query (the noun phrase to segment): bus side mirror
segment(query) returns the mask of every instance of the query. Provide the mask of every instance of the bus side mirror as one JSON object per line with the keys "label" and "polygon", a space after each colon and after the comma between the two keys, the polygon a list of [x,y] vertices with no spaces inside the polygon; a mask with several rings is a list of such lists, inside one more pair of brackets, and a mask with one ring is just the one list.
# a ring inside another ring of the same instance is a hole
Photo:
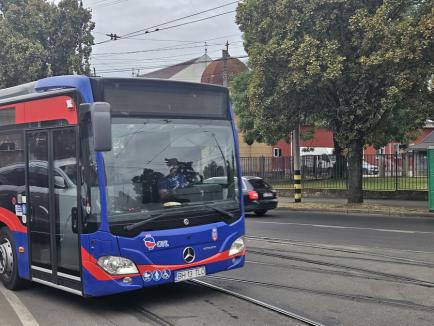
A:
{"label": "bus side mirror", "polygon": [[96,102],[91,104],[90,108],[91,118],[93,129],[94,145],[95,151],[103,152],[112,150],[112,136],[111,129],[112,131],[111,120],[111,108],[109,103],[103,102]]}
{"label": "bus side mirror", "polygon": [[82,104],[80,109],[84,112],[90,112],[90,116],[92,127],[94,143],[94,147],[95,151],[99,152],[112,151],[111,115],[111,107],[109,103],[103,102],[96,102],[89,104]]}

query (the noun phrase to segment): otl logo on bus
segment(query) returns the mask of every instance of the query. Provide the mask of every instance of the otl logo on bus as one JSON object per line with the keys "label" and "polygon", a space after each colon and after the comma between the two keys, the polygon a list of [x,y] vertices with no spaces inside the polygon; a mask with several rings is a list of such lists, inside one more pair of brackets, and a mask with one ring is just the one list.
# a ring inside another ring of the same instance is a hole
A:
{"label": "otl logo on bus", "polygon": [[169,247],[169,243],[168,240],[155,241],[155,239],[149,234],[147,234],[144,239],[144,244],[148,250],[153,250],[155,247],[160,248],[165,248]]}
{"label": "otl logo on bus", "polygon": [[153,250],[155,248],[156,244],[155,239],[149,234],[147,234],[144,239],[144,244],[149,250]]}

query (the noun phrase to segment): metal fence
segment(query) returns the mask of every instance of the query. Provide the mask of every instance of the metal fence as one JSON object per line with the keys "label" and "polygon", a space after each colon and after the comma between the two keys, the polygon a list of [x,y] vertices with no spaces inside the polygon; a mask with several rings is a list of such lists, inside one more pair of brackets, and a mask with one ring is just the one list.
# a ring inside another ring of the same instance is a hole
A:
{"label": "metal fence", "polygon": [[[396,155],[364,155],[362,166],[363,182],[363,190],[395,191],[400,190],[427,190],[427,157],[426,152],[414,152]],[[348,189],[348,164],[344,157],[332,155],[303,155],[301,159],[301,167],[303,188],[320,189]],[[292,188],[293,181],[293,157],[242,157],[241,162],[243,174],[262,177],[277,188]]]}

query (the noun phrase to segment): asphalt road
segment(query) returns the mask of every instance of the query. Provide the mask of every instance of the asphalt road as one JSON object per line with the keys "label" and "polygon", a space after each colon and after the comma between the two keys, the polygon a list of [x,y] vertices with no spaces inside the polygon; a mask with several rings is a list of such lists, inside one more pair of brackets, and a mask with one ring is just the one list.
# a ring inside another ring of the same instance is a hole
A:
{"label": "asphalt road", "polygon": [[289,239],[351,246],[363,246],[412,250],[430,251],[434,253],[434,220],[427,218],[386,217],[374,215],[360,215],[331,213],[303,212],[283,210],[275,210],[262,218],[258,218],[253,215],[247,217],[247,234],[252,235]]}
{"label": "asphalt road", "polygon": [[302,212],[293,212],[285,210],[276,210],[267,216],[259,218],[252,215],[247,218],[247,232],[249,236],[247,262],[245,270],[228,272],[215,276],[214,282],[288,310],[292,310],[328,325],[434,325],[434,298],[432,294],[434,286],[434,221],[424,218],[409,218]]}
{"label": "asphalt road", "polygon": [[[246,265],[244,269],[208,276],[205,281],[215,284],[320,322],[325,325],[434,325],[434,240],[434,221],[427,219],[336,214],[293,212],[285,210],[276,210],[263,217],[248,216],[246,221],[248,237],[248,251]],[[15,293],[7,292],[0,284],[0,325],[231,325],[302,325],[301,323],[233,297],[191,283],[183,283],[146,289],[140,292],[88,300],[40,285],[35,285]]]}

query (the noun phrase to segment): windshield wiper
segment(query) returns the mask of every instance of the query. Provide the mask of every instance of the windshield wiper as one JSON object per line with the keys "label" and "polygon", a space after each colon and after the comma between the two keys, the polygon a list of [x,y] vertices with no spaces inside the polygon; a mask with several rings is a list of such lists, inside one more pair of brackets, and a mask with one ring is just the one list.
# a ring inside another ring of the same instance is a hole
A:
{"label": "windshield wiper", "polygon": [[155,220],[168,215],[172,215],[174,213],[170,212],[164,212],[166,213],[159,214],[155,216],[151,216],[139,222],[125,226],[124,229],[124,230],[131,231],[137,228],[139,228]]}
{"label": "windshield wiper", "polygon": [[235,217],[235,215],[233,213],[226,210],[212,205],[206,204],[205,203],[204,207],[212,209],[217,212],[221,214],[225,217],[225,221],[228,222],[234,219]]}
{"label": "windshield wiper", "polygon": [[[165,216],[172,215],[173,215],[173,212],[164,212],[166,213],[159,214],[155,216],[151,216],[139,222],[125,226],[123,230],[131,231],[137,228],[139,228],[153,221]],[[225,218],[224,217],[225,222],[229,222],[233,220],[236,216],[234,214],[221,208],[208,204],[204,204],[203,207],[209,208],[223,215]]]}

